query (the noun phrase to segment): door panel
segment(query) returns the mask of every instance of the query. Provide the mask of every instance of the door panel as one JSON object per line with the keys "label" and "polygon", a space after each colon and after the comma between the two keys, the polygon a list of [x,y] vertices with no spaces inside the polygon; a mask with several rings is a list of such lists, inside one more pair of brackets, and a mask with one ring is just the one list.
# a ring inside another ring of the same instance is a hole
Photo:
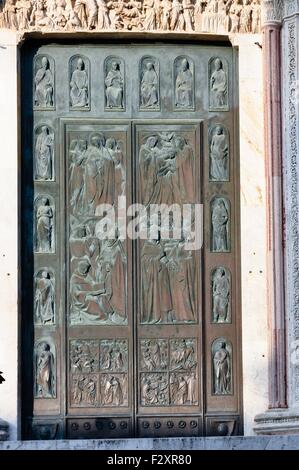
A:
{"label": "door panel", "polygon": [[[22,412],[25,438],[82,438],[148,436],[229,435],[241,432],[241,373],[238,199],[239,195],[237,129],[237,57],[227,45],[172,44],[83,44],[79,45],[26,43],[22,50],[22,302],[23,394]],[[188,246],[192,225],[184,224],[184,232],[165,239],[166,219],[170,205],[172,225],[180,219],[186,205],[193,209],[195,204],[203,204],[203,247],[195,251]],[[125,236],[128,223],[136,221],[137,208],[127,215],[127,210],[132,203],[145,205],[139,224],[144,233],[151,231],[151,239]],[[114,215],[118,228],[113,238],[105,241],[100,235]],[[147,219],[150,210],[156,212],[156,219]],[[124,231],[119,224],[121,216],[125,226]]]}

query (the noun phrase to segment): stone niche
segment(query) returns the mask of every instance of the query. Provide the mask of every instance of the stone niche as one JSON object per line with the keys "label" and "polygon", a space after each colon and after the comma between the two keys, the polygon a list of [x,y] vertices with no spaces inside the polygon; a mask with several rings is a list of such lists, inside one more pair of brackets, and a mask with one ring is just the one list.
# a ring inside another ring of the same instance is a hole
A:
{"label": "stone niche", "polygon": [[234,33],[260,33],[260,13],[261,9],[260,0],[109,0],[0,0],[0,28],[21,31],[41,31],[45,32],[68,31],[151,31],[184,33],[201,32],[221,34]]}

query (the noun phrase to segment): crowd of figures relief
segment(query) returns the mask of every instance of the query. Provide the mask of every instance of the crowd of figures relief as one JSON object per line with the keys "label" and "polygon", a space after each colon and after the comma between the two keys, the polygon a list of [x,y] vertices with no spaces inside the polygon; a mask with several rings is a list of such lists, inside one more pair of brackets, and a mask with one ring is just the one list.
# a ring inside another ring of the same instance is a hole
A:
{"label": "crowd of figures relief", "polygon": [[120,30],[192,32],[193,31],[223,33],[258,33],[260,29],[260,0],[118,0],[3,0],[0,16],[0,27],[21,30],[63,30],[67,31],[78,30]]}

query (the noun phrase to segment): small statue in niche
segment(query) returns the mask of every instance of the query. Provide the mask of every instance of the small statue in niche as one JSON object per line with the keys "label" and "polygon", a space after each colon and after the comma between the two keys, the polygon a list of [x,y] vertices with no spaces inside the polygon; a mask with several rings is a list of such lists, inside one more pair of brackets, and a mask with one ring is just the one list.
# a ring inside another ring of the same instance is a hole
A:
{"label": "small statue in niche", "polygon": [[88,73],[86,69],[86,66],[83,59],[80,56],[77,60],[76,68],[72,74],[70,84],[70,92],[71,106],[74,108],[88,107],[89,101],[89,82]]}
{"label": "small statue in niche", "polygon": [[176,78],[175,89],[175,103],[176,107],[181,108],[189,108],[193,106],[193,75],[190,66],[189,62],[186,57],[181,60],[181,62],[179,67],[179,71]]}
{"label": "small statue in niche", "polygon": [[37,136],[35,146],[35,180],[51,180],[53,175],[52,176],[53,160],[53,135],[47,126],[42,126],[38,135]]}
{"label": "small statue in niche", "polygon": [[49,344],[45,341],[38,344],[36,354],[36,398],[55,398],[55,360]]}
{"label": "small statue in niche", "polygon": [[53,252],[53,216],[54,218],[53,210],[47,197],[42,197],[40,203],[37,208],[36,213],[36,248],[38,252]]}
{"label": "small statue in niche", "polygon": [[214,378],[214,393],[220,395],[225,395],[231,393],[231,358],[225,341],[219,341],[215,346],[216,351],[215,351],[213,356]]}
{"label": "small statue in niche", "polygon": [[40,276],[36,279],[35,300],[35,322],[38,324],[54,324],[54,311],[55,307],[54,300],[55,302],[54,291],[54,284],[49,272],[45,270],[41,272]]}
{"label": "small statue in niche", "polygon": [[106,104],[107,108],[114,108],[123,109],[124,105],[123,104],[124,80],[122,73],[120,69],[120,63],[114,59],[111,63],[110,70],[109,70],[105,79],[106,93]]}
{"label": "small statue in niche", "polygon": [[213,131],[210,146],[210,177],[211,181],[229,181],[229,168],[228,163],[229,151],[227,135],[224,131],[223,127],[217,126]]}
{"label": "small statue in niche", "polygon": [[145,65],[145,70],[142,77],[141,84],[141,108],[150,108],[154,109],[159,107],[159,80],[155,65],[153,61],[148,61]]}
{"label": "small statue in niche", "polygon": [[213,62],[214,70],[211,76],[210,81],[210,109],[226,109],[228,105],[228,93],[227,74],[224,68],[222,60],[216,58]]}
{"label": "small statue in niche", "polygon": [[230,322],[230,277],[224,268],[219,268],[214,271],[212,280],[213,304],[213,321],[219,323]]}
{"label": "small statue in niche", "polygon": [[54,88],[54,80],[52,72],[50,68],[50,64],[48,58],[44,56],[41,60],[41,65],[36,72],[34,79],[35,87],[34,100],[35,106],[40,107],[51,108],[54,104],[53,100]]}
{"label": "small statue in niche", "polygon": [[229,249],[229,233],[228,228],[229,216],[229,212],[227,208],[226,201],[222,198],[216,198],[212,205],[212,251],[217,252],[227,252]]}

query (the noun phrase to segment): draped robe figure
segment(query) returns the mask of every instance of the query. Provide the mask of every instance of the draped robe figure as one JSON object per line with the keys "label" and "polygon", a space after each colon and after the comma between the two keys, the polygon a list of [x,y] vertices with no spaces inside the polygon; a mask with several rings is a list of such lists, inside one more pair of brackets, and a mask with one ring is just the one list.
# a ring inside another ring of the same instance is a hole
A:
{"label": "draped robe figure", "polygon": [[123,97],[124,83],[122,75],[119,64],[115,61],[111,63],[111,68],[108,73],[105,79],[106,92],[107,106],[109,108],[123,108]]}
{"label": "draped robe figure", "polygon": [[35,105],[41,107],[53,107],[53,101],[54,81],[52,73],[49,67],[49,62],[47,57],[43,57],[41,61],[41,67],[37,71],[34,78],[35,88],[35,92],[34,97]]}
{"label": "draped robe figure", "polygon": [[85,69],[85,65],[82,59],[78,58],[76,70],[73,71],[70,83],[70,88],[71,86],[70,92],[71,104],[73,108],[80,107],[84,107],[88,106],[88,102],[89,98],[88,96],[89,92],[88,87],[89,83],[87,71]]}
{"label": "draped robe figure", "polygon": [[181,65],[180,70],[178,74],[176,79],[175,90],[175,103],[177,107],[187,108],[192,107],[193,103],[192,94],[193,96],[193,78],[191,70],[190,70],[188,61],[185,59],[183,59]]}
{"label": "draped robe figure", "polygon": [[84,176],[86,159],[87,142],[84,140],[76,140],[71,142],[70,151],[71,160],[70,167],[69,189],[70,193],[70,202],[72,209],[75,214],[81,214],[84,212],[83,207],[84,180]]}
{"label": "draped robe figure", "polygon": [[218,252],[224,252],[228,250],[228,230],[227,225],[229,218],[228,212],[225,205],[224,201],[221,199],[217,199],[214,203],[212,211],[212,247],[213,251]]}
{"label": "draped robe figure", "polygon": [[151,62],[146,63],[146,69],[143,75],[141,83],[141,106],[145,108],[153,108],[158,107],[159,103],[158,88],[158,76],[155,70],[154,64]]}
{"label": "draped robe figure", "polygon": [[214,385],[216,394],[226,394],[230,392],[230,373],[229,354],[226,348],[226,344],[224,342],[220,342],[220,347],[215,353],[213,358],[214,370]]}
{"label": "draped robe figure", "polygon": [[36,281],[35,302],[35,315],[37,323],[45,324],[54,322],[54,287],[52,279],[50,277],[48,272],[44,271],[41,275],[41,278]]}
{"label": "draped robe figure", "polygon": [[50,346],[46,343],[42,343],[40,346],[40,351],[37,355],[36,364],[36,376],[37,396],[43,398],[55,398],[54,381],[54,356],[50,350]]}
{"label": "draped robe figure", "polygon": [[52,240],[53,218],[53,212],[52,208],[49,204],[49,200],[46,198],[42,198],[41,203],[37,209],[36,216],[36,238],[37,250],[41,252],[50,252],[52,249]]}
{"label": "draped robe figure", "polygon": [[52,155],[53,139],[51,135],[49,135],[49,130],[46,126],[42,126],[41,131],[36,140],[35,149],[35,165],[36,169],[35,175],[36,179],[47,180],[52,179]]}
{"label": "draped robe figure", "polygon": [[217,181],[228,181],[228,145],[227,138],[223,130],[220,126],[217,126],[216,131],[212,137],[210,149],[210,159],[211,157],[210,166],[210,176],[212,180]]}
{"label": "draped robe figure", "polygon": [[213,320],[217,322],[226,322],[227,320],[229,304],[230,284],[229,278],[226,273],[224,269],[220,268],[215,272],[213,280]]}
{"label": "draped robe figure", "polygon": [[147,205],[149,202],[153,193],[157,178],[156,171],[156,158],[158,150],[156,146],[158,141],[157,137],[151,135],[146,141],[146,143],[141,146],[139,153],[140,180],[142,203]]}
{"label": "draped robe figure", "polygon": [[226,73],[223,68],[223,64],[221,60],[217,58],[215,61],[215,71],[212,73],[210,81],[210,105],[215,108],[224,108],[227,104],[227,77]]}

